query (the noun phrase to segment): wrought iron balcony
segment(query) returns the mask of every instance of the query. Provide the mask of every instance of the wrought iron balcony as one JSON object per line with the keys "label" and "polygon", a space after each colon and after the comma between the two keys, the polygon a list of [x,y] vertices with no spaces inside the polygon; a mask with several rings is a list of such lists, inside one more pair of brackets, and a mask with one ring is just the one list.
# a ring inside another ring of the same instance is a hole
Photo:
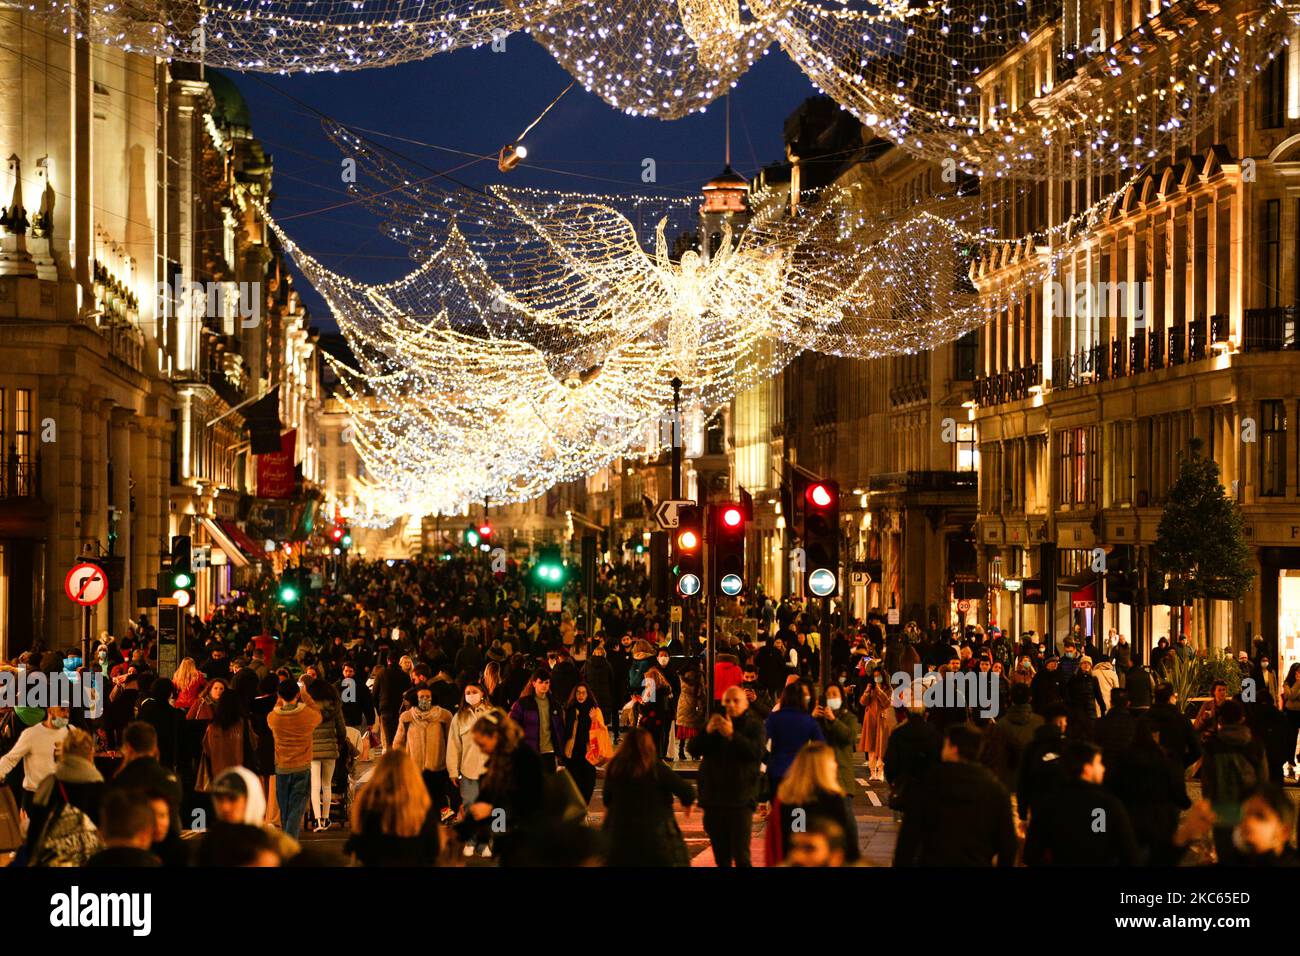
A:
{"label": "wrought iron balcony", "polygon": [[1036,362],[1022,367],[984,377],[978,377],[973,381],[974,401],[981,407],[1019,400],[1029,396],[1031,388],[1041,383],[1041,365]]}
{"label": "wrought iron balcony", "polygon": [[1296,348],[1297,307],[1273,307],[1269,308],[1246,310],[1244,318],[1244,333],[1243,348],[1245,352],[1260,351],[1282,351]]}
{"label": "wrought iron balcony", "polygon": [[40,460],[19,456],[12,445],[7,454],[0,456],[0,499],[39,498],[40,492]]}

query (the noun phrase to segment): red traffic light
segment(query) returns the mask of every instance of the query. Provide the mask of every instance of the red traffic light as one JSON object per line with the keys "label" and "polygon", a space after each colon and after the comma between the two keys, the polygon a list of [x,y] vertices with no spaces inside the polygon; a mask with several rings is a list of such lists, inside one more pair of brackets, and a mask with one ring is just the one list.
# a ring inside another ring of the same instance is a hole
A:
{"label": "red traffic light", "polygon": [[478,527],[478,532],[481,538],[487,538],[491,536],[493,528],[488,524],[483,524]]}
{"label": "red traffic light", "polygon": [[738,506],[730,505],[723,509],[722,514],[722,520],[723,524],[730,528],[737,528],[741,526],[744,520],[744,516],[742,511]]}
{"label": "red traffic light", "polygon": [[336,542],[340,541],[345,533],[340,526],[335,526],[331,533],[332,539]]}
{"label": "red traffic light", "polygon": [[815,506],[821,508],[825,508],[831,506],[835,501],[835,497],[831,490],[825,484],[817,483],[809,486],[806,496],[809,502]]}

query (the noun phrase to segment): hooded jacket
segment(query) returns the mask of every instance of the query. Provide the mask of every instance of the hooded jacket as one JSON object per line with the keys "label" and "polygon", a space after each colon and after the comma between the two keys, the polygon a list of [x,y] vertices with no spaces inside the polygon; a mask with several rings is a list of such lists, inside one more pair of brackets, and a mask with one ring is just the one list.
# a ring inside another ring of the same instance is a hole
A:
{"label": "hooded jacket", "polygon": [[443,707],[434,704],[427,712],[416,707],[408,709],[400,715],[394,746],[407,751],[420,770],[441,771],[446,769],[446,753],[448,729],[453,715]]}
{"label": "hooded jacket", "polygon": [[300,853],[300,844],[280,828],[270,826],[265,823],[266,809],[266,799],[259,777],[246,767],[236,766],[227,769],[213,778],[215,790],[225,777],[236,776],[242,782],[246,798],[241,824],[259,827],[271,837],[282,860],[287,860]]}
{"label": "hooded jacket", "polygon": [[460,777],[472,780],[479,780],[485,772],[487,757],[472,738],[472,728],[481,717],[492,709],[486,702],[482,702],[471,710],[460,710],[452,717],[447,729],[446,768],[453,781]]}

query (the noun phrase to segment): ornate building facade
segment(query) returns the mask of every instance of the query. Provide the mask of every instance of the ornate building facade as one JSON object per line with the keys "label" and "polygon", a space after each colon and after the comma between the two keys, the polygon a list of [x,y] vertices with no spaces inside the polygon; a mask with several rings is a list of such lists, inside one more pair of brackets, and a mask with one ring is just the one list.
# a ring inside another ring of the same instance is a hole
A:
{"label": "ornate building facade", "polygon": [[236,570],[261,558],[239,530],[242,496],[253,490],[254,465],[239,409],[274,383],[281,385],[282,422],[299,430],[298,459],[308,482],[316,477],[314,425],[317,378],[314,338],[283,263],[247,198],[269,190],[270,162],[250,133],[246,109],[228,80],[52,32],[16,9],[0,9],[0,154],[8,158],[0,219],[0,589],[0,657],[10,657],[40,640],[50,647],[77,645],[81,636],[81,610],[64,595],[64,575],[84,556],[108,558],[112,588],[92,613],[92,629],[120,634],[141,609],[139,590],[153,588],[172,534],[190,534],[201,555],[197,611],[204,612],[234,586]]}

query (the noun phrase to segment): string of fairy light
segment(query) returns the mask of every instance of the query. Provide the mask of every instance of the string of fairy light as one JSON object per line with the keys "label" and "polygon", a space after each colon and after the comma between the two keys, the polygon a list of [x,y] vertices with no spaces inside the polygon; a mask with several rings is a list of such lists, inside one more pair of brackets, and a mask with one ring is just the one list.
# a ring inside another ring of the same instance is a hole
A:
{"label": "string of fairy light", "polygon": [[775,47],[784,51],[818,88],[834,98],[876,134],[926,158],[951,161],[963,170],[984,176],[1059,179],[1114,172],[1131,174],[1190,141],[1232,107],[1242,88],[1281,49],[1295,20],[1283,0],[1226,0],[1209,8],[1198,0],[1144,0],[1117,36],[1110,5],[1082,6],[1057,0],[1010,0],[998,3],[945,0],[917,7],[903,0],[402,0],[227,0],[29,0],[27,11],[66,30],[130,51],[239,69],[273,72],[340,71],[392,64],[501,40],[512,31],[525,30],[591,92],[630,114],[673,119],[704,108],[729,91],[760,57]]}
{"label": "string of fairy light", "polygon": [[[872,133],[944,168],[1002,182],[976,196],[933,195],[900,209],[879,185],[827,187],[791,208],[781,191],[751,193],[752,214],[743,229],[701,250],[687,238],[696,214],[688,200],[515,189],[470,190],[421,174],[336,123],[327,133],[368,175],[353,191],[413,257],[414,270],[394,284],[363,284],[327,269],[274,228],[333,310],[357,357],[356,367],[340,367],[341,392],[368,475],[363,512],[372,516],[453,511],[472,499],[523,500],[626,455],[657,451],[656,425],[670,407],[669,379],[681,378],[689,404],[712,407],[772,374],[803,348],[861,359],[934,347],[986,323],[995,305],[976,290],[981,258],[1012,245],[1027,251],[1016,281],[1026,290],[1053,274],[1142,171],[1188,147],[1229,109],[1284,45],[1297,20],[1282,0],[1144,0],[1116,31],[1112,7],[1037,0],[914,3],[906,0],[265,0],[28,0],[24,13],[117,49],[238,69],[285,73],[353,70],[418,59],[526,31],[588,90],[627,114],[672,119],[703,109],[730,90],[760,57],[777,48]],[[1008,194],[1048,180],[1122,185],[1036,236],[1002,237],[990,228]],[[1001,308],[1021,293],[999,290]]]}

